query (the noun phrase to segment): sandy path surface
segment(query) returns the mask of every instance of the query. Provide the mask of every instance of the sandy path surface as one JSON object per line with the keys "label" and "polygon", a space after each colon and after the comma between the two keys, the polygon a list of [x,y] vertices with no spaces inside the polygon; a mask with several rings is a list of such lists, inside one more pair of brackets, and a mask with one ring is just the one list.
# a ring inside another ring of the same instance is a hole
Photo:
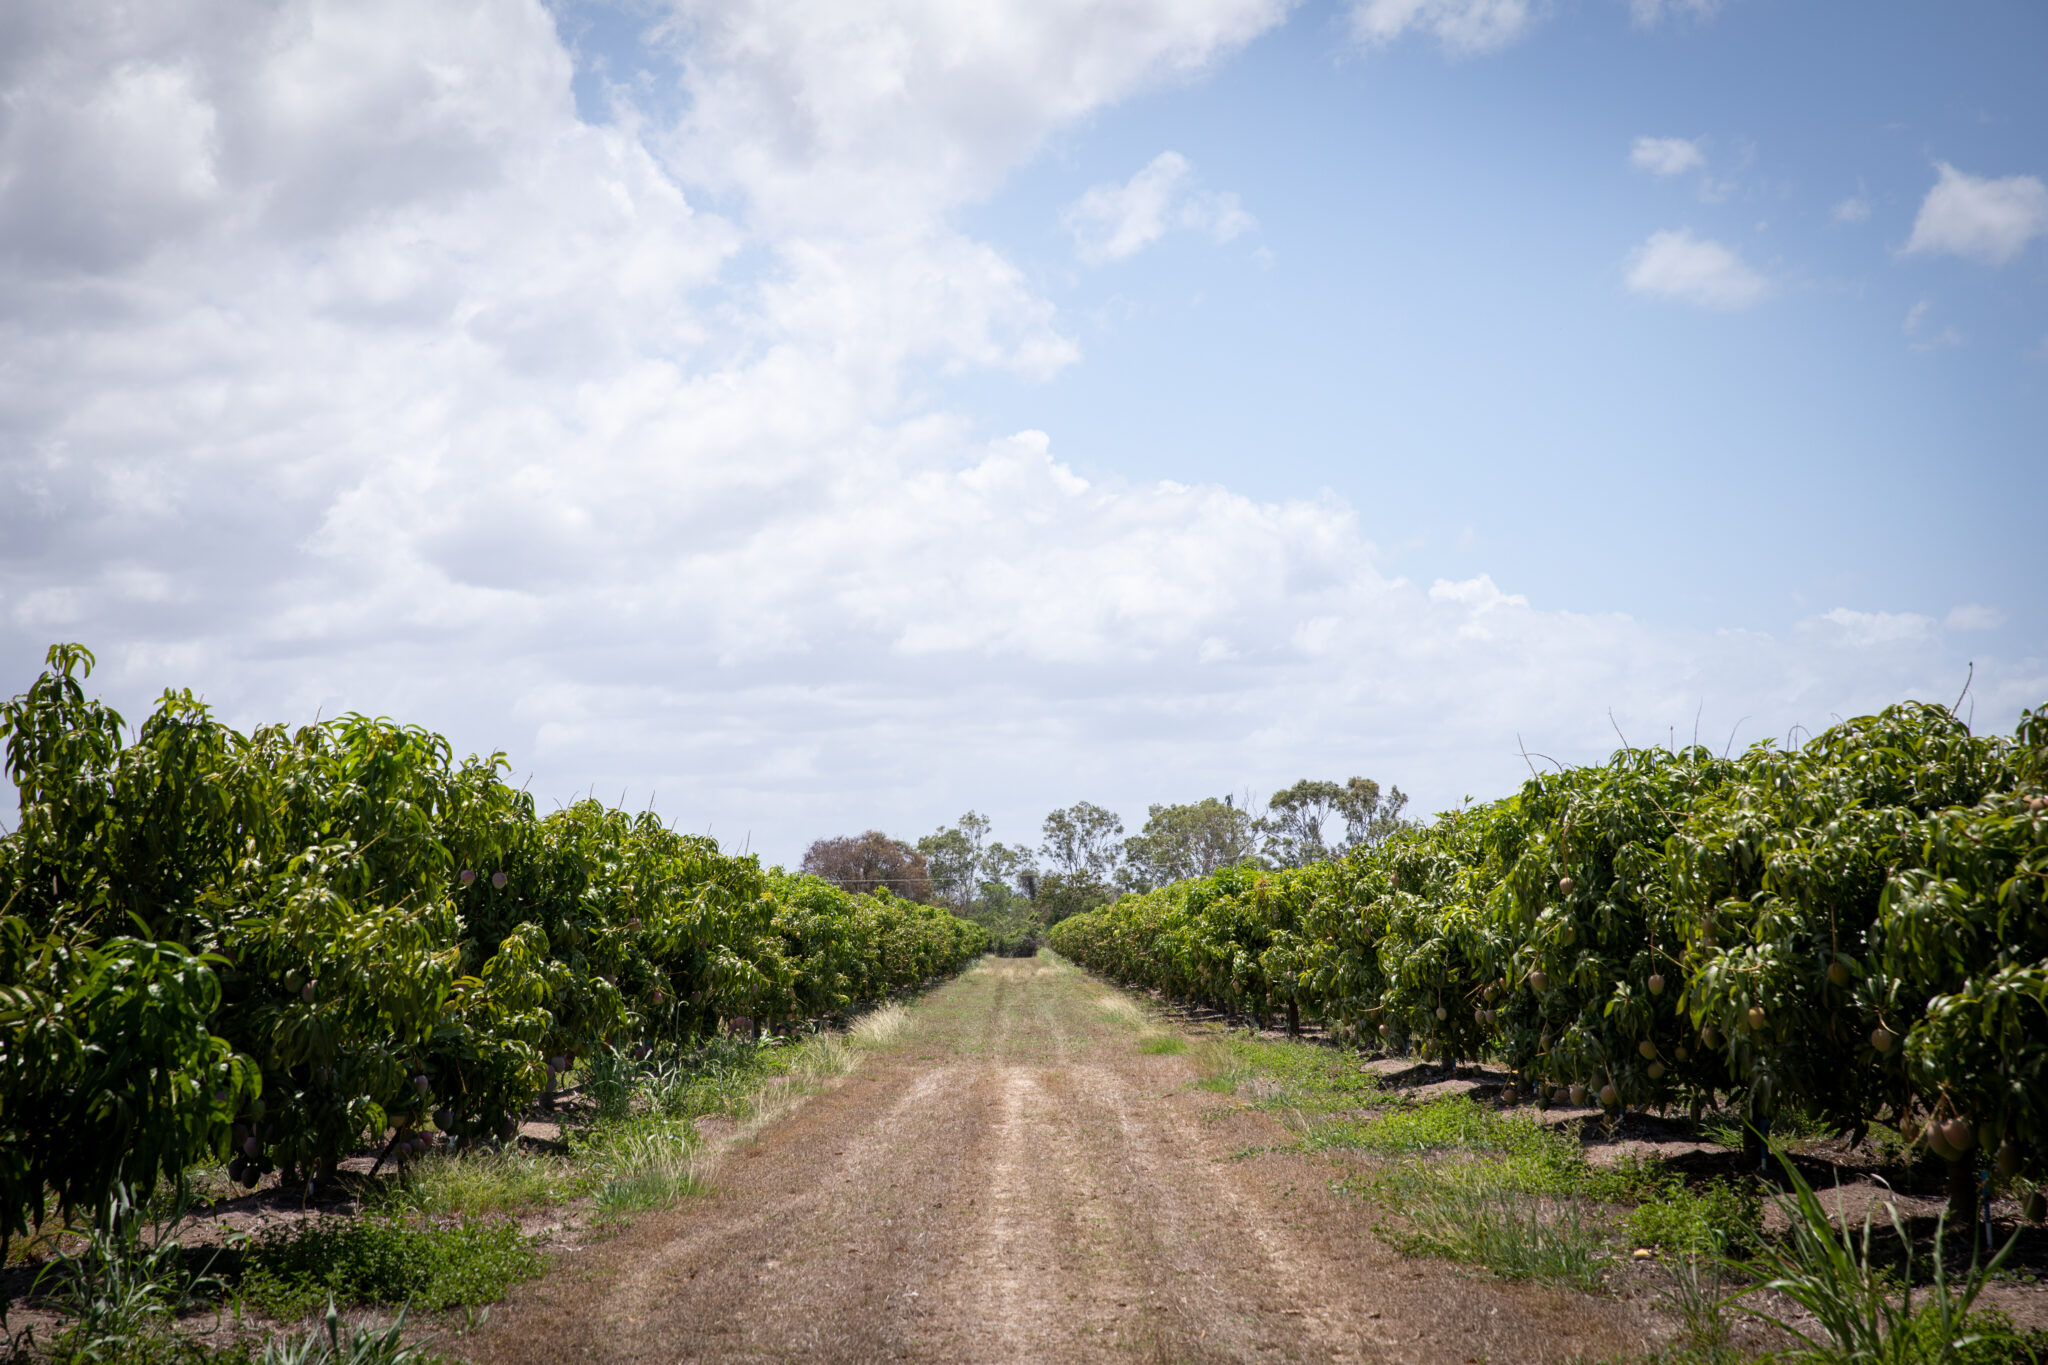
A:
{"label": "sandy path surface", "polygon": [[543,1279],[519,1289],[461,1349],[480,1364],[573,1361],[883,1361],[1259,1360],[1501,1362],[1621,1356],[1643,1348],[1643,1322],[1632,1309],[1561,1291],[1506,1285],[1436,1263],[1401,1260],[1370,1235],[1371,1209],[1329,1188],[1334,1168],[1316,1157],[1242,1152],[1288,1143],[1284,1129],[1235,1100],[1196,1088],[1185,1057],[1144,1053],[1128,1001],[1050,957],[987,961],[918,1004],[903,1038],[791,1116],[729,1150],[711,1177],[715,1191],[566,1257]]}

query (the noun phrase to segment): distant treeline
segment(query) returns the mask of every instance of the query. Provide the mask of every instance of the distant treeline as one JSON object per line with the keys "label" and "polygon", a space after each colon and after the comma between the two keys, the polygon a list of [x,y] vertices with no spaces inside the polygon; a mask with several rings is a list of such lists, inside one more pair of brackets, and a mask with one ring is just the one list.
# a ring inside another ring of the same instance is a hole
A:
{"label": "distant treeline", "polygon": [[1231,795],[1178,805],[1152,804],[1143,830],[1127,837],[1120,816],[1088,801],[1048,814],[1038,847],[990,841],[991,821],[975,812],[912,843],[877,832],[816,840],[803,858],[802,871],[851,890],[889,889],[910,899],[935,903],[984,921],[1024,916],[1046,925],[1118,898],[1229,868],[1302,868],[1378,845],[1409,823],[1402,818],[1408,799],[1397,786],[1384,791],[1376,781],[1355,776],[1345,783],[1305,779],[1269,798],[1262,813]]}

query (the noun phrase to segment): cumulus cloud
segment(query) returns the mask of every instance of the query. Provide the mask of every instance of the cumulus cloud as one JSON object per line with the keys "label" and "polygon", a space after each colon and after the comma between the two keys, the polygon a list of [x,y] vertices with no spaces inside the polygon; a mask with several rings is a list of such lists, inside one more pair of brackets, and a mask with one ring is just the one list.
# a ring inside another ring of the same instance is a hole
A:
{"label": "cumulus cloud", "polygon": [[1689,229],[1654,232],[1631,257],[1626,279],[1629,289],[1640,294],[1677,300],[1719,310],[1741,309],[1759,302],[1769,290],[1765,278],[1745,263],[1736,252],[1716,241],[1695,237]]}
{"label": "cumulus cloud", "polygon": [[[1123,805],[1356,770],[1396,779],[1431,803],[1512,786],[1517,729],[1570,756],[1606,747],[1608,707],[1647,726],[1722,707],[1768,728],[1949,686],[1945,657],[1920,637],[1822,619],[1781,635],[1680,633],[1536,602],[1485,575],[1421,587],[1395,574],[1351,507],[1330,497],[1258,502],[1222,487],[1083,478],[1041,431],[989,440],[973,417],[933,402],[930,375],[976,369],[1046,377],[1079,359],[1054,309],[1002,253],[954,226],[955,214],[1060,126],[1153,83],[1189,78],[1279,16],[1265,0],[1049,6],[707,4],[670,32],[687,112],[669,123],[631,107],[602,127],[578,119],[561,38],[539,4],[362,3],[283,10],[249,0],[37,9],[0,51],[0,494],[0,688],[20,688],[54,637],[99,647],[107,693],[133,717],[163,685],[195,686],[238,725],[360,708],[436,726],[465,750],[505,748],[546,797],[598,789],[787,859],[815,834],[876,823],[909,834],[972,805],[1024,823],[1081,796]],[[2041,667],[1980,668],[1980,697],[2040,699]]]}
{"label": "cumulus cloud", "polygon": [[1945,162],[1937,164],[1938,179],[1921,204],[1905,251],[1910,254],[1953,254],[1996,267],[2010,261],[2034,238],[2048,233],[2048,186],[2035,176],[2015,175],[1995,179],[1970,176]]}
{"label": "cumulus cloud", "polygon": [[1354,40],[1367,47],[1387,45],[1411,31],[1425,32],[1435,37],[1445,50],[1462,56],[1498,50],[1522,38],[1546,7],[1537,0],[1359,0],[1350,9],[1350,25]]}
{"label": "cumulus cloud", "polygon": [[1859,193],[1837,203],[1830,212],[1837,223],[1864,223],[1870,216],[1872,207],[1867,197]]}
{"label": "cumulus cloud", "polygon": [[1256,226],[1234,193],[1209,193],[1199,189],[1193,169],[1182,155],[1169,150],[1162,153],[1122,184],[1101,184],[1088,190],[1066,209],[1061,220],[1075,239],[1077,253],[1085,262],[1098,263],[1125,259],[1177,228],[1204,231],[1221,244]]}
{"label": "cumulus cloud", "polygon": [[1667,137],[1663,138],[1640,136],[1633,141],[1630,153],[1631,165],[1658,176],[1671,176],[1704,167],[1705,159],[1698,140]]}

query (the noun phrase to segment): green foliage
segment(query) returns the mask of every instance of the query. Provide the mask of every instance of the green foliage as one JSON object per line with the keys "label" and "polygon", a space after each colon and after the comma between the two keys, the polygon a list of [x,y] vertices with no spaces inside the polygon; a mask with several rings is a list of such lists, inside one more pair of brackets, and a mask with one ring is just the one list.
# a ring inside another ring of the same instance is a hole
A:
{"label": "green foliage", "polygon": [[[1352,849],[1380,844],[1405,825],[1400,815],[1409,798],[1396,787],[1383,797],[1378,782],[1354,775],[1346,784],[1305,779],[1273,795],[1268,802],[1269,816],[1261,822],[1268,852],[1282,867],[1301,867],[1338,856]],[[1341,835],[1336,828],[1340,820],[1344,827]]]}
{"label": "green foliage", "polygon": [[652,1118],[599,1128],[577,1151],[579,1162],[588,1163],[597,1178],[597,1203],[601,1212],[610,1215],[669,1206],[702,1189],[695,1158],[699,1135],[689,1122]]}
{"label": "green foliage", "polygon": [[542,1256],[510,1220],[467,1218],[456,1224],[441,1224],[415,1217],[385,1213],[353,1219],[316,1219],[262,1234],[250,1245],[239,1287],[244,1302],[270,1316],[285,1319],[303,1316],[323,1303],[407,1305],[424,1312],[496,1302],[513,1283],[540,1273]]}
{"label": "green foliage", "polygon": [[1253,1085],[1272,1096],[1264,1103],[1281,1108],[1286,1115],[1316,1116],[1349,1111],[1380,1099],[1378,1080],[1361,1070],[1356,1054],[1328,1048],[1308,1047],[1235,1033],[1202,1039],[1194,1056],[1204,1087],[1232,1092]]}
{"label": "green foliage", "polygon": [[1261,1018],[1288,1004],[1367,1045],[1449,1062],[1493,1054],[1535,1092],[1582,1084],[1610,1107],[1734,1102],[1746,1127],[1903,1125],[1916,1142],[1928,1119],[1966,1125],[1970,1142],[2009,1171],[2048,1169],[2048,706],[2026,713],[2013,737],[1975,736],[1945,708],[1907,702],[1836,726],[1793,750],[1762,744],[1728,759],[1701,749],[1620,751],[1609,762],[1533,777],[1516,796],[1399,830],[1334,862],[1267,874],[1231,867],[1118,901],[1055,926],[1052,946],[1082,966],[1183,999]]}
{"label": "green foliage", "polygon": [[120,716],[83,693],[91,653],[60,644],[28,691],[0,707],[7,773],[20,793],[20,822],[0,840],[0,1240],[40,1226],[51,1210],[101,1209],[122,1180],[140,1188],[200,1160],[223,1160],[245,1185],[279,1168],[292,1180],[327,1176],[343,1154],[395,1128],[408,1161],[433,1133],[468,1147],[505,1139],[517,1115],[581,1055],[605,1066],[624,1047],[695,1044],[735,1017],[771,1024],[836,1015],[959,970],[985,947],[984,931],[935,907],[848,892],[722,854],[715,843],[588,800],[542,817],[527,794],[504,783],[502,755],[457,761],[442,736],[356,714],[291,732],[274,725],[244,735],[220,723],[190,693],[169,693],[130,738]]}
{"label": "green foliage", "polygon": [[1150,806],[1144,830],[1125,841],[1124,881],[1134,889],[1149,889],[1194,877],[1205,876],[1218,869],[1257,861],[1258,830],[1250,812],[1212,797],[1196,803]]}
{"label": "green foliage", "polygon": [[1572,1138],[1543,1128],[1525,1115],[1504,1114],[1465,1097],[1452,1097],[1418,1105],[1402,1105],[1374,1115],[1357,1127],[1352,1141],[1342,1144],[1384,1154],[1413,1154],[1452,1149],[1538,1157],[1560,1162],[1578,1160],[1579,1144]]}
{"label": "green foliage", "polygon": [[124,936],[92,944],[66,932],[36,936],[22,918],[0,918],[0,1137],[0,1245],[44,1220],[50,1193],[60,1210],[104,1214],[125,1184],[147,1190],[200,1154],[225,1146],[230,1119],[256,1091],[257,1075],[208,1028],[221,996],[211,964],[173,943],[155,943]]}

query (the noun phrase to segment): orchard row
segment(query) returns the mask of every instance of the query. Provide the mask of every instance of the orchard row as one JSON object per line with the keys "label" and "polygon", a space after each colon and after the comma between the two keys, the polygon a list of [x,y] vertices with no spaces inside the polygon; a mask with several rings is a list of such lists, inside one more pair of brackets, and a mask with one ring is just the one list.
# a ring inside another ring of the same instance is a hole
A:
{"label": "orchard row", "polygon": [[768,1022],[819,1019],[957,971],[984,950],[983,930],[940,909],[777,872],[720,852],[716,844],[589,800],[540,818],[529,795],[505,783],[502,756],[457,762],[441,736],[357,715],[297,730],[232,731],[188,693],[169,693],[135,733],[80,686],[93,660],[80,646],[57,646],[32,688],[0,709],[8,773],[20,792],[20,823],[0,841],[0,1239],[30,1230],[53,1211],[102,1207],[120,1181],[140,1189],[196,1160],[228,1158],[244,1180],[278,1167],[297,1180],[318,1177],[369,1136],[394,1132],[393,1147],[500,1139],[555,1075],[589,1049],[704,1036],[735,1016]]}
{"label": "orchard row", "polygon": [[1234,868],[1124,900],[1054,926],[1054,948],[1085,967],[1239,1013],[1308,1012],[1366,1044],[1453,1060],[1498,1056],[1525,1087],[1595,1096],[1612,1108],[1735,1098],[1759,1128],[1787,1104],[1849,1132],[1888,1122],[1964,1170],[1974,1148],[2005,1172],[2048,1173],[2048,707],[2025,714],[2014,736],[1977,736],[1942,707],[1909,703],[1838,725],[1792,751],[1765,744],[1729,758],[1702,749],[1621,751],[1606,763],[1532,777],[1514,797],[1450,813],[1339,860],[1289,872]]}

